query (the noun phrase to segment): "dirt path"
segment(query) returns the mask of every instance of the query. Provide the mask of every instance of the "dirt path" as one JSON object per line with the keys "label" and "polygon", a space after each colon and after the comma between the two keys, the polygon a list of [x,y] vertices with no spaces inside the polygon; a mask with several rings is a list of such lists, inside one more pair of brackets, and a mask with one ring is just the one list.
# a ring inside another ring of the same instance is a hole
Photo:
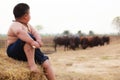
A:
{"label": "dirt path", "polygon": [[69,50],[71,51],[59,51],[52,54],[48,54],[49,58],[50,56],[51,62],[52,64],[57,77],[57,80],[120,80],[120,48],[120,42],[116,42],[108,45],[95,47],[91,48],[88,48],[85,50],[80,49],[75,51]]}

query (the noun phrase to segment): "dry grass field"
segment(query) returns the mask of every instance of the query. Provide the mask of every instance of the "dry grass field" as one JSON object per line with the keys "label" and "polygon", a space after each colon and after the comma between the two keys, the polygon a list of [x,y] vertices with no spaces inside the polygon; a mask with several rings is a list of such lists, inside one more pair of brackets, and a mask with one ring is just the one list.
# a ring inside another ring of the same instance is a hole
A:
{"label": "dry grass field", "polygon": [[[118,37],[111,37],[111,41],[109,45],[99,46],[91,48],[90,47],[84,50],[80,48],[74,51],[73,50],[65,51],[64,51],[63,47],[58,48],[58,52],[54,52],[54,48],[52,47],[42,47],[41,50],[46,53],[48,53],[45,55],[48,55],[50,59],[54,71],[56,76],[56,80],[120,80],[120,42],[120,38]],[[1,49],[0,52],[0,80],[46,80],[41,67],[39,66],[41,73],[38,77],[38,75],[32,76],[27,66],[27,63],[23,62],[16,61],[7,57],[5,54],[4,49]]]}
{"label": "dry grass field", "polygon": [[[58,51],[51,54],[47,54],[50,58],[51,62],[55,72],[57,80],[120,80],[120,48],[120,39],[119,37],[115,38],[116,37],[111,37],[111,41],[109,45],[100,46],[91,48],[88,48],[84,50],[80,48],[75,51],[71,50],[67,51],[63,51],[63,47],[62,49],[58,49]],[[50,50],[50,48],[46,49],[49,50]]]}

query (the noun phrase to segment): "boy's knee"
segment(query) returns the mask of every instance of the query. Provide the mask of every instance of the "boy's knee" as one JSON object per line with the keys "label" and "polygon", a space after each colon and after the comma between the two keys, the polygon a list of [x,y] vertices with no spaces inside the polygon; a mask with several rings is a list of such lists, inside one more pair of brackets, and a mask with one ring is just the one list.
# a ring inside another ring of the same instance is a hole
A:
{"label": "boy's knee", "polygon": [[30,51],[33,50],[32,46],[30,44],[26,43],[24,46],[24,50]]}
{"label": "boy's knee", "polygon": [[49,60],[46,60],[42,65],[43,68],[46,69],[50,68],[51,64],[50,64]]}

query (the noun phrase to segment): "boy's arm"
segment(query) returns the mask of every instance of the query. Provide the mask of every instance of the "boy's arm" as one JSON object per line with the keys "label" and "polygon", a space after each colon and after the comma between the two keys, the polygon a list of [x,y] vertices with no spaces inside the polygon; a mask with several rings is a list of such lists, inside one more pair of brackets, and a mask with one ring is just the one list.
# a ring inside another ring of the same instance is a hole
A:
{"label": "boy's arm", "polygon": [[40,45],[41,47],[43,44],[43,43],[39,34],[33,27],[31,27],[31,31],[34,36],[36,39],[36,40]]}
{"label": "boy's arm", "polygon": [[15,28],[13,29],[12,29],[15,35],[20,39],[30,44],[32,45],[30,46],[36,46],[34,47],[39,48],[41,46],[37,43],[39,42],[34,41],[29,35],[28,33],[21,28]]}

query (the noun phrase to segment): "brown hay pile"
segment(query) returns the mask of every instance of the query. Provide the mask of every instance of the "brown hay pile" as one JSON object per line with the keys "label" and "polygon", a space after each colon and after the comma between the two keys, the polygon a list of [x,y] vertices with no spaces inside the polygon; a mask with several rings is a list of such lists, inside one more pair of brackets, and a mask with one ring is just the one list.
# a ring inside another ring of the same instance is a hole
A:
{"label": "brown hay pile", "polygon": [[30,71],[28,67],[28,66],[27,62],[17,61],[8,57],[4,51],[3,49],[1,50],[0,51],[0,80],[47,80],[43,72],[43,70],[41,66],[39,64],[38,66],[40,70],[41,73],[39,74],[35,74],[31,72]]}

